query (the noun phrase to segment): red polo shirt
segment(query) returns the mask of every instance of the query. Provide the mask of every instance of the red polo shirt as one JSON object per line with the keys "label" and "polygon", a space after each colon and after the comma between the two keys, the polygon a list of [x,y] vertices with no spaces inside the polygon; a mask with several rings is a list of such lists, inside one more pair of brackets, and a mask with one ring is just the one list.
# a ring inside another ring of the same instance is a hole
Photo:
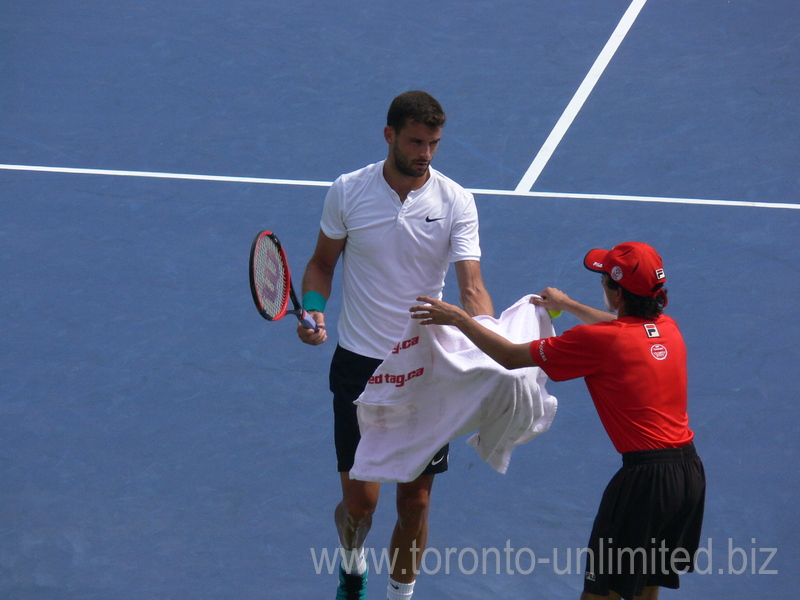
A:
{"label": "red polo shirt", "polygon": [[676,322],[665,314],[654,320],[649,321],[636,317],[624,317],[608,322],[576,326],[559,336],[533,341],[530,348],[534,362],[555,382],[583,377],[604,427],[618,452],[681,447],[693,441],[693,433],[688,427],[686,349]]}

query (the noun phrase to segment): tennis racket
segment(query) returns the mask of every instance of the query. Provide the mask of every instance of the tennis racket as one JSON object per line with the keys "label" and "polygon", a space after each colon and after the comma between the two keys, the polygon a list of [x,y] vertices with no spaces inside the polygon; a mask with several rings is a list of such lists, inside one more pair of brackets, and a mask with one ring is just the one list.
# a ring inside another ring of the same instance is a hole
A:
{"label": "tennis racket", "polygon": [[[304,327],[318,331],[319,327],[314,320],[303,308],[294,291],[286,254],[276,235],[269,231],[261,231],[256,236],[251,247],[249,264],[250,286],[254,302],[259,313],[267,320],[276,321],[289,314],[294,314]],[[291,298],[293,308],[288,310],[288,303]]]}

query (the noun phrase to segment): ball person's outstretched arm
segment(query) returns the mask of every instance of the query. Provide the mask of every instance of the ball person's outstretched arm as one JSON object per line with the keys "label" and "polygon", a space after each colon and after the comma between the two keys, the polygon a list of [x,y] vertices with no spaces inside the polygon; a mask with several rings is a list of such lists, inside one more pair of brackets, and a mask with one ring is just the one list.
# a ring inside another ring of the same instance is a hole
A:
{"label": "ball person's outstretched arm", "polygon": [[422,325],[452,325],[456,327],[480,349],[506,369],[512,369],[531,366],[536,366],[529,351],[530,343],[516,344],[486,328],[468,315],[465,311],[458,307],[432,298],[422,296],[416,299],[422,303],[411,307],[411,317],[419,320]]}

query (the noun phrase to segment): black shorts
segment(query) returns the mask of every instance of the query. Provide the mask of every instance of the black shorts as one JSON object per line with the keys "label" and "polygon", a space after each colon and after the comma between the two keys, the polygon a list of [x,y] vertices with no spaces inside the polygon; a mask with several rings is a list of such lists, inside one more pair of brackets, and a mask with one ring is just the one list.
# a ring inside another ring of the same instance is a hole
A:
{"label": "black shorts", "polygon": [[660,586],[675,589],[679,588],[679,573],[694,571],[694,558],[699,545],[704,508],[705,478],[703,466],[692,443],[682,448],[624,453],[622,467],[606,487],[587,547],[584,592],[605,596],[612,590],[627,600],[631,600],[648,586]]}
{"label": "black shorts", "polygon": [[[329,378],[330,389],[333,394],[334,424],[334,434],[338,467],[338,472],[349,472],[353,467],[356,449],[360,439],[360,434],[357,416],[357,407],[354,402],[364,390],[369,379],[383,360],[363,356],[337,346],[332,359]],[[444,472],[448,469],[449,443],[439,450],[422,474],[435,474]]]}

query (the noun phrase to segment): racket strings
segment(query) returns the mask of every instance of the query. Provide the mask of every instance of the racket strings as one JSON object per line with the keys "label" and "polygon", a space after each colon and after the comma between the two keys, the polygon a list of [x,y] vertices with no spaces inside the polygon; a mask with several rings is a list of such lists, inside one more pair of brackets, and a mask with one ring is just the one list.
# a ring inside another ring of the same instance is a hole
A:
{"label": "racket strings", "polygon": [[286,299],[286,275],[281,255],[276,245],[268,238],[262,238],[255,252],[255,282],[258,298],[263,308],[269,316],[273,317],[282,312]]}

